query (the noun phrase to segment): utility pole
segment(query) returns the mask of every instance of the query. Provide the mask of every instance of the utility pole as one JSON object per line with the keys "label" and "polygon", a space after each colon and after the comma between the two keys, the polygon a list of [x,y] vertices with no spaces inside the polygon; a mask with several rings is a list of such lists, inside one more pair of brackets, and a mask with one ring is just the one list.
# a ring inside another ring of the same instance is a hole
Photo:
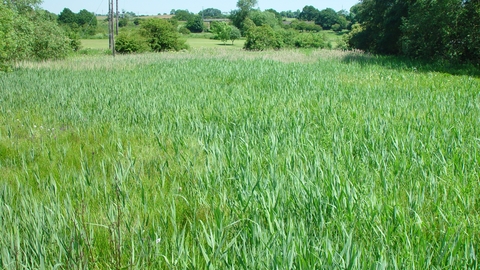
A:
{"label": "utility pole", "polygon": [[112,40],[111,33],[112,35],[111,28],[111,0],[109,0],[108,3],[108,25],[109,41],[109,49],[113,48],[112,47]]}
{"label": "utility pole", "polygon": [[118,0],[116,0],[116,33],[117,37],[119,33],[119,15]]}
{"label": "utility pole", "polygon": [[109,0],[109,39],[110,49],[112,50],[112,54],[115,58],[115,48],[114,29],[114,7],[113,0]]}

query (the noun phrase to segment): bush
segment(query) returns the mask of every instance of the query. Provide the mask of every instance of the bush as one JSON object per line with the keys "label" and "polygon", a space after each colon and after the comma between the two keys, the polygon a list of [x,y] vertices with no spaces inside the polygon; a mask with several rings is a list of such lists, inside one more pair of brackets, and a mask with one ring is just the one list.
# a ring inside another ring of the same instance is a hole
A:
{"label": "bush", "polygon": [[125,27],[127,26],[129,21],[128,18],[121,18],[118,23],[119,27]]}
{"label": "bush", "polygon": [[191,32],[187,27],[183,26],[179,28],[179,33],[184,34],[182,35],[187,35],[191,34]]}
{"label": "bush", "polygon": [[296,20],[291,23],[290,27],[294,29],[299,31],[314,32],[319,32],[323,30],[323,28],[319,25],[312,23],[310,23],[303,21]]}
{"label": "bush", "polygon": [[283,43],[285,47],[288,47],[292,48],[296,46],[295,45],[297,38],[299,35],[298,31],[291,29],[287,29],[289,30],[280,30],[278,33],[281,35]]}
{"label": "bush", "polygon": [[133,21],[134,25],[139,26],[137,25],[141,25],[140,24],[142,20],[143,19],[137,18],[136,17]]}
{"label": "bush", "polygon": [[296,41],[295,42],[295,47],[300,48],[325,48],[326,46],[323,35],[322,34],[314,33],[300,33],[297,37]]}
{"label": "bush", "polygon": [[143,37],[145,37],[147,42],[152,50],[156,52],[173,50],[177,51],[188,48],[188,44],[185,44],[185,40],[182,40],[175,26],[169,22],[163,19],[156,19],[154,18],[143,21],[141,25],[142,29],[141,33]]}
{"label": "bush", "polygon": [[141,36],[137,33],[129,32],[123,32],[118,35],[118,36],[115,41],[115,47],[116,51],[123,54],[134,53],[139,53],[144,52],[149,50],[149,46],[145,38]]}
{"label": "bush", "polygon": [[247,39],[245,43],[244,48],[248,50],[253,50],[260,51],[270,49],[279,49],[283,47],[283,42],[280,34],[276,32],[268,25],[263,25],[263,26],[251,28],[247,33]]}
{"label": "bush", "polygon": [[26,14],[19,13],[5,5],[0,5],[0,70],[8,70],[13,62],[21,60],[35,60],[58,59],[66,57],[72,50],[70,44],[71,40],[67,36],[65,32],[57,25],[56,21],[52,20],[49,16],[43,16],[36,14],[42,10],[34,11],[30,11]]}

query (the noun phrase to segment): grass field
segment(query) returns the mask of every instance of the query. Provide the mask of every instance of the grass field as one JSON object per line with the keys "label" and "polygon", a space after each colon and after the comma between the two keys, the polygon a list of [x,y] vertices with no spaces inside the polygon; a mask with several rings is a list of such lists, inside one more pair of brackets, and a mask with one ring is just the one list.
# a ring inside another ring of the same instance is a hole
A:
{"label": "grass field", "polygon": [[[230,40],[225,46],[222,41],[210,39],[193,37],[195,38],[187,38],[187,44],[192,48],[207,48],[220,47],[231,48],[242,49],[244,44],[245,40],[236,40],[233,45]],[[81,39],[82,49],[104,50],[108,50],[108,39]]]}
{"label": "grass field", "polygon": [[480,80],[478,76],[452,75],[398,60],[337,51],[287,51],[254,53],[220,47],[183,52],[110,57],[104,56],[72,58],[64,61],[20,64],[15,71],[0,75],[0,264],[2,269],[79,269],[389,269],[477,269],[480,249]]}

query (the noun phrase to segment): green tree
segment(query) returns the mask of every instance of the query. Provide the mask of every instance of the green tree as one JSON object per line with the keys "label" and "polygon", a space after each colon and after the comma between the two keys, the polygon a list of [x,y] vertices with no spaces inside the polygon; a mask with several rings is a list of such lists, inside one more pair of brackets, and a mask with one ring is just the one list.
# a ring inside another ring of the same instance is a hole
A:
{"label": "green tree", "polygon": [[67,24],[70,25],[77,22],[76,14],[74,12],[67,8],[64,8],[58,17],[58,22],[63,24]]}
{"label": "green tree", "polygon": [[273,12],[265,11],[263,12],[259,10],[252,10],[249,17],[255,24],[257,26],[268,25],[272,28],[274,29],[280,26],[280,22]]}
{"label": "green tree", "polygon": [[54,16],[36,7],[37,1],[4,1],[4,4],[0,4],[0,69],[4,70],[9,68],[13,62],[23,60],[35,60],[58,59],[66,57],[72,50],[70,46],[70,40],[66,34],[57,24],[54,20]]}
{"label": "green tree", "polygon": [[146,38],[147,42],[152,50],[156,52],[175,50],[176,51],[187,48],[185,41],[180,38],[180,35],[177,31],[175,26],[166,20],[153,18],[145,20],[141,25],[142,29],[142,35]]}
{"label": "green tree", "polygon": [[241,38],[241,33],[240,31],[236,26],[230,25],[230,40],[232,41],[232,45],[233,45],[235,40],[237,40]]}
{"label": "green tree", "polygon": [[215,37],[222,41],[224,41],[224,46],[229,39],[230,41],[231,33],[231,27],[225,22],[214,22],[216,23],[212,24],[212,32],[217,36]]}
{"label": "green tree", "polygon": [[97,24],[97,20],[95,14],[85,9],[83,9],[76,14],[76,23],[81,26],[89,25],[90,26],[96,26]]}
{"label": "green tree", "polygon": [[149,50],[149,45],[146,39],[142,36],[136,31],[134,32],[121,32],[118,36],[115,41],[115,48],[117,52],[124,54],[136,53],[140,53],[145,52]]}
{"label": "green tree", "polygon": [[15,13],[5,5],[0,5],[0,71],[9,70],[9,65],[12,60],[11,57],[15,49],[15,40],[14,23],[14,19]]}
{"label": "green tree", "polygon": [[480,1],[446,0],[440,1],[420,0],[411,4],[409,8],[409,17],[405,18],[402,27],[402,49],[404,54],[412,57],[428,59],[439,58],[465,62],[471,61],[479,63],[480,39],[479,23],[480,17]]}
{"label": "green tree", "polygon": [[401,28],[404,19],[408,17],[408,9],[410,1],[400,0],[363,0],[356,16],[362,25],[360,32],[358,27],[355,35],[352,35],[349,44],[359,49],[382,54],[400,54],[402,50],[400,41],[402,33]]}
{"label": "green tree", "polygon": [[39,4],[40,5],[43,1],[41,0],[3,0],[3,4],[8,8],[17,13],[23,15],[25,15],[32,12],[36,9],[37,9]]}
{"label": "green tree", "polygon": [[245,24],[244,21],[249,17],[250,13],[257,4],[257,0],[238,0],[237,5],[238,9],[231,12],[230,18],[234,26],[235,26],[240,29],[243,34],[247,31],[244,24]]}
{"label": "green tree", "polygon": [[279,49],[283,47],[283,43],[281,35],[277,32],[272,29],[269,25],[264,25],[259,27],[255,27],[247,32],[246,41],[244,47],[247,50],[261,51],[269,49]]}
{"label": "green tree", "polygon": [[221,10],[213,8],[208,8],[199,12],[198,15],[202,16],[203,18],[216,19],[224,18],[225,16],[223,15]]}
{"label": "green tree", "polygon": [[177,10],[176,9],[174,18],[179,21],[188,21],[195,15],[187,10]]}
{"label": "green tree", "polygon": [[196,33],[200,33],[204,31],[204,22],[201,16],[199,15],[192,15],[188,20],[186,24],[186,28],[190,30],[191,32]]}
{"label": "green tree", "polygon": [[[338,13],[334,10],[330,8],[328,8],[319,12],[319,13],[315,21],[315,23],[321,26],[322,26],[322,28],[327,30],[331,29],[334,24],[338,24],[342,27],[346,26],[346,21],[344,22],[340,20],[340,17]],[[340,25],[340,23],[344,24],[345,25]]]}
{"label": "green tree", "polygon": [[126,27],[128,25],[129,19],[125,17],[121,18],[119,20],[119,27]]}
{"label": "green tree", "polygon": [[70,44],[70,40],[66,35],[64,31],[55,22],[49,21],[40,21],[36,23],[36,24],[32,47],[33,55],[37,60],[58,59],[62,59],[66,57],[71,49],[69,45]]}
{"label": "green tree", "polygon": [[301,13],[298,15],[298,19],[300,20],[309,21],[315,21],[319,15],[320,11],[314,7],[310,5],[308,5],[303,8]]}

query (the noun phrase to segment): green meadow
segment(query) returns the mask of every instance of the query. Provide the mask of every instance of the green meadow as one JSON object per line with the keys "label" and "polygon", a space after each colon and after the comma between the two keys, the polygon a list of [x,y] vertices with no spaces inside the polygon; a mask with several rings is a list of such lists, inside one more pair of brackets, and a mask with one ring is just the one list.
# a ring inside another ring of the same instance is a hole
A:
{"label": "green meadow", "polygon": [[454,72],[418,63],[357,53],[325,50],[252,52],[232,50],[231,46],[213,46],[186,52],[107,56],[80,56],[57,62],[19,63],[11,73],[0,73],[0,267],[4,269],[390,269],[479,269],[480,250],[480,76],[468,71]]}

